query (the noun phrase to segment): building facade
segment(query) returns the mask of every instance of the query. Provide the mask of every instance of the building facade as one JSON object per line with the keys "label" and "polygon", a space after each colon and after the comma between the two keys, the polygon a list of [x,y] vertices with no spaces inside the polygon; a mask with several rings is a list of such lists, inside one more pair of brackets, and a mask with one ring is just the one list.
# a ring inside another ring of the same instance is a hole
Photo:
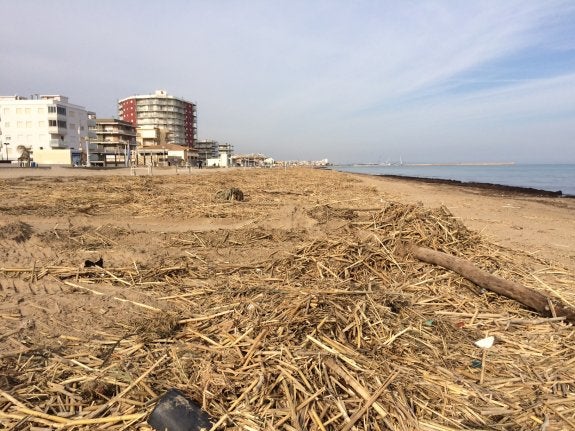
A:
{"label": "building facade", "polygon": [[217,141],[209,140],[202,140],[197,142],[196,143],[195,148],[197,151],[197,157],[198,161],[203,161],[201,162],[206,163],[208,159],[218,158],[218,151],[219,145]]}
{"label": "building facade", "polygon": [[231,157],[233,154],[233,146],[227,143],[222,144],[213,140],[201,140],[196,142],[195,151],[193,157],[192,164],[197,164],[201,162],[201,164],[207,167],[231,167]]}
{"label": "building facade", "polygon": [[132,157],[136,149],[136,130],[132,123],[116,119],[97,119],[94,131],[97,137],[92,142],[97,148],[89,154],[90,166],[130,166]]}
{"label": "building facade", "polygon": [[197,128],[196,107],[194,103],[169,95],[166,91],[158,90],[152,95],[138,95],[119,100],[118,109],[120,119],[131,123],[136,127],[138,136],[138,144],[142,146],[169,144],[184,146],[190,149],[194,147],[197,137]]}
{"label": "building facade", "polygon": [[68,165],[81,164],[82,151],[88,151],[90,139],[96,138],[89,129],[93,126],[95,114],[88,111],[82,106],[69,103],[68,98],[60,95],[34,95],[29,98],[18,96],[0,96],[0,141],[1,147],[0,160],[13,163],[24,162],[39,164],[62,165]]}

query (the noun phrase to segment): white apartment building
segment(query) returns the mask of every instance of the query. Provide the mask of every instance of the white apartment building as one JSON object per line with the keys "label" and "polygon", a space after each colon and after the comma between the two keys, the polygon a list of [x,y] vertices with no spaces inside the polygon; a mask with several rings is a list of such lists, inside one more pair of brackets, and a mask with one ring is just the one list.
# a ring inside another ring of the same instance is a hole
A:
{"label": "white apartment building", "polygon": [[29,160],[38,165],[80,165],[89,153],[89,140],[97,137],[90,129],[95,127],[95,114],[87,111],[84,107],[69,103],[68,98],[60,95],[34,95],[29,98],[18,96],[0,96],[0,160],[9,161],[16,163],[23,153],[29,154]]}

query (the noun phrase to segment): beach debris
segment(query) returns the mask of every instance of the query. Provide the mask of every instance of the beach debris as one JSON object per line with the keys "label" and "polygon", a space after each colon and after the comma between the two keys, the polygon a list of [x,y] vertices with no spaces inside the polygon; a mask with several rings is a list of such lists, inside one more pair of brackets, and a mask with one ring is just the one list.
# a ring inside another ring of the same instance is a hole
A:
{"label": "beach debris", "polygon": [[85,260],[84,266],[85,268],[94,267],[98,267],[103,268],[104,262],[103,264],[103,259],[101,256],[98,260],[94,261],[89,260]]}
{"label": "beach debris", "polygon": [[234,187],[226,189],[222,190],[221,190],[216,193],[216,198],[220,200],[235,201],[243,201],[244,199],[244,193],[239,189]]}
{"label": "beach debris", "polygon": [[7,225],[0,227],[0,239],[8,239],[20,243],[27,241],[32,236],[33,232],[32,226],[24,222],[18,221],[16,222],[7,224]]}
{"label": "beach debris", "polygon": [[[295,169],[277,180],[283,172],[233,171],[212,178],[200,175],[191,190],[188,177],[103,178],[97,183],[80,178],[58,182],[59,200],[45,192],[45,183],[31,183],[19,210],[32,216],[58,217],[77,214],[77,202],[96,201],[101,215],[118,223],[127,212],[173,224],[174,217],[184,220],[266,220],[225,229],[205,230],[194,226],[160,233],[135,222],[132,227],[79,225],[61,226],[36,234],[25,247],[43,250],[45,257],[35,263],[0,262],[1,335],[17,328],[23,313],[37,322],[36,329],[19,331],[3,339],[0,355],[0,423],[7,429],[151,430],[146,422],[161,395],[177,387],[217,420],[213,429],[246,430],[416,430],[496,429],[500,431],[539,429],[547,415],[550,429],[575,429],[575,399],[572,326],[559,319],[541,318],[520,304],[494,294],[478,295],[472,284],[454,272],[394,253],[405,240],[461,257],[546,293],[552,290],[567,303],[575,303],[572,272],[549,266],[535,256],[487,242],[446,210],[385,200],[377,210],[359,211],[381,202],[377,191],[364,191],[355,178]],[[356,217],[318,225],[311,231],[271,222],[277,216],[291,216],[293,207],[307,210],[323,204],[337,210],[355,208]],[[250,189],[250,206],[213,201],[215,191],[228,184],[241,184]],[[72,256],[96,257],[108,250],[114,254],[114,263],[99,271],[63,265]],[[495,352],[476,348],[473,342],[490,333],[502,341],[490,367],[487,355]],[[262,191],[279,185],[289,193],[273,197]],[[10,189],[0,187],[0,199]],[[422,323],[433,319],[432,329]]]}
{"label": "beach debris", "polygon": [[501,278],[479,268],[469,261],[459,257],[424,247],[420,247],[412,244],[406,247],[412,254],[416,258],[427,263],[435,264],[455,272],[480,287],[491,291],[515,300],[547,317],[565,317],[565,320],[575,323],[575,309],[562,303],[559,299],[549,297],[541,293],[515,282]]}
{"label": "beach debris", "polygon": [[494,344],[495,338],[494,336],[490,336],[476,341],[475,342],[474,344],[478,347],[485,349],[491,348]]}
{"label": "beach debris", "polygon": [[482,361],[479,359],[473,359],[470,364],[472,368],[481,368],[482,366]]}
{"label": "beach debris", "polygon": [[147,421],[149,425],[158,431],[162,431],[166,430],[173,431],[198,431],[211,429],[214,421],[207,413],[203,411],[199,405],[186,397],[183,393],[176,389],[169,389],[159,400]]}
{"label": "beach debris", "polygon": [[343,208],[335,208],[329,205],[319,205],[314,207],[307,211],[307,214],[314,219],[321,223],[325,223],[331,219],[348,220],[352,220],[356,218],[356,213],[353,209]]}

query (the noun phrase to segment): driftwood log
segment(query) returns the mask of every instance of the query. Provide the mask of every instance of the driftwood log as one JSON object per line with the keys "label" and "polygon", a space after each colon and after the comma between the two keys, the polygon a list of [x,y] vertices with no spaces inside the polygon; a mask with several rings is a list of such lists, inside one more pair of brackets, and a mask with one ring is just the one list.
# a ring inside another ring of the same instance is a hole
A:
{"label": "driftwood log", "polygon": [[408,245],[406,250],[418,259],[427,263],[438,265],[455,272],[478,286],[517,301],[547,317],[565,317],[565,320],[570,322],[575,323],[575,310],[555,298],[551,298],[539,292],[512,281],[503,279],[487,272],[477,267],[472,263],[464,259],[441,252],[426,248],[413,245]]}

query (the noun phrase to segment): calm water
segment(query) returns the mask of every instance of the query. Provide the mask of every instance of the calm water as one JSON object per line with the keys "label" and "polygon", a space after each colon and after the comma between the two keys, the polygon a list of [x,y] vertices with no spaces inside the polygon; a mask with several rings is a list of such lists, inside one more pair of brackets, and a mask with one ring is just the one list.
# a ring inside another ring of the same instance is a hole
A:
{"label": "calm water", "polygon": [[515,164],[500,166],[374,166],[334,166],[333,169],[341,171],[377,175],[399,175],[415,177],[457,180],[464,182],[477,182],[522,187],[526,187],[555,192],[560,190],[565,195],[575,196],[575,164]]}

